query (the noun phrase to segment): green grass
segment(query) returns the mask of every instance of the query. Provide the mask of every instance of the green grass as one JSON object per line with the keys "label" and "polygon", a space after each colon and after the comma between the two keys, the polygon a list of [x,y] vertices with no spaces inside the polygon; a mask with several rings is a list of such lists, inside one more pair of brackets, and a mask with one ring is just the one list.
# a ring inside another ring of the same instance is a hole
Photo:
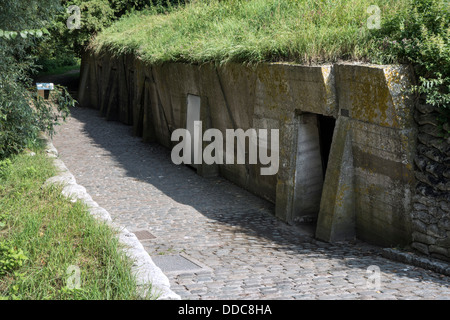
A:
{"label": "green grass", "polygon": [[313,63],[332,62],[342,60],[365,61],[370,54],[372,43],[371,31],[366,25],[371,14],[366,11],[372,4],[377,4],[381,10],[381,21],[387,21],[394,15],[402,14],[409,0],[244,0],[230,0],[226,1],[208,0],[206,1],[193,1],[188,5],[168,10],[166,14],[158,14],[155,9],[130,14],[103,31],[91,42],[91,47],[98,51],[107,50],[115,54],[134,53],[146,61],[154,64],[173,61],[200,63],[212,61],[222,63],[230,61],[243,62],[284,61],[303,63]]}
{"label": "green grass", "polygon": [[[45,180],[55,174],[55,170],[50,159],[39,149],[34,156],[21,154],[0,163],[0,297],[7,299],[31,299],[35,300],[50,299],[87,299],[92,300],[115,299],[139,299],[135,278],[131,271],[132,262],[125,255],[113,229],[94,219],[81,202],[73,203],[62,196],[59,187],[42,187]],[[71,277],[67,272],[69,266],[77,266],[81,272],[79,289],[71,289],[67,286]],[[16,250],[8,252],[2,251],[2,247]],[[2,267],[6,266],[7,271],[2,273]],[[14,263],[8,267],[8,261]]]}

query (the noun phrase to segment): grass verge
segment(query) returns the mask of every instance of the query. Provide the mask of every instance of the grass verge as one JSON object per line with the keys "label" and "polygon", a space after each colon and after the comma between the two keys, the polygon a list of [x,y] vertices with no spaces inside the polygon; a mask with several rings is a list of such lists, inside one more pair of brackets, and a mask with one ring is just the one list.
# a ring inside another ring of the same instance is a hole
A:
{"label": "grass verge", "polygon": [[[61,189],[57,187],[42,187],[45,180],[56,174],[51,159],[47,157],[42,148],[36,148],[34,157],[24,153],[0,162],[0,295],[2,299],[26,299],[39,300],[80,299],[99,300],[112,299],[116,300],[139,299],[136,280],[131,271],[132,263],[121,249],[121,245],[114,230],[107,225],[96,220],[90,214],[81,202],[72,203],[61,195]],[[69,273],[76,270],[80,271],[79,282],[76,273]]]}

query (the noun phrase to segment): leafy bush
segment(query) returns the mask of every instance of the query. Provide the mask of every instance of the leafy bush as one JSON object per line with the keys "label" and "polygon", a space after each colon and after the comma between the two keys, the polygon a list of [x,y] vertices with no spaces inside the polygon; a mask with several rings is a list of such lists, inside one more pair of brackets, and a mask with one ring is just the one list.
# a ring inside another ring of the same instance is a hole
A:
{"label": "leafy bush", "polygon": [[[56,17],[50,31],[52,35],[43,46],[49,48],[58,48],[58,50],[71,51],[77,55],[81,56],[84,48],[91,38],[105,27],[110,25],[114,19],[114,10],[112,9],[108,0],[62,0],[61,2],[64,8]],[[73,5],[80,7],[81,19],[80,29],[68,29],[67,22],[70,16],[73,12],[67,12],[67,8]]]}
{"label": "leafy bush", "polygon": [[[22,70],[13,69],[13,64],[8,65],[0,63],[0,160],[21,151],[33,137],[37,130],[36,123],[32,108],[28,104],[27,94],[23,84],[19,81],[23,75]],[[0,52],[0,62],[11,59],[3,59]]]}
{"label": "leafy bush", "polygon": [[43,35],[48,33],[46,28],[54,15],[60,8],[60,0],[3,0],[0,12],[0,141],[0,160],[19,152],[35,140],[39,131],[44,131],[52,135],[54,131],[54,126],[58,124],[59,119],[64,118],[68,112],[68,107],[73,106],[74,102],[65,89],[60,88],[54,91],[54,99],[45,102],[37,97],[35,88],[28,90],[31,86],[30,74],[35,68],[33,52],[32,48],[36,47],[42,39]]}
{"label": "leafy bush", "polygon": [[[61,0],[61,4],[63,8],[56,17],[50,30],[52,35],[38,48],[38,56],[45,72],[53,66],[47,64],[50,62],[58,63],[62,56],[69,56],[74,55],[81,56],[91,39],[98,33],[122,16],[134,11],[144,9],[151,6],[157,8],[161,13],[167,8],[184,4],[186,0],[84,0]],[[73,11],[68,13],[66,9],[73,5],[79,6],[81,15],[80,29],[68,29],[66,23]]]}
{"label": "leafy bush", "polygon": [[418,85],[413,88],[416,93],[425,95],[427,103],[441,108],[444,114],[450,115],[450,2],[443,0],[411,0],[405,13],[397,15],[387,20],[375,35],[377,39],[375,49],[374,60],[383,63],[407,63],[413,65],[418,79]]}
{"label": "leafy bush", "polygon": [[39,48],[38,58],[36,62],[40,69],[38,74],[41,75],[47,73],[51,73],[56,71],[63,70],[69,68],[73,68],[79,64],[79,60],[73,51],[72,51],[67,48],[47,45]]}
{"label": "leafy bush", "polygon": [[20,81],[8,81],[8,74],[2,74],[0,77],[0,159],[6,158],[21,151],[31,143],[36,140],[38,134],[42,131],[47,133],[52,136],[56,127],[61,119],[65,119],[69,112],[69,107],[74,106],[75,102],[70,96],[65,88],[59,87],[53,91],[52,99],[47,101],[37,96],[36,90],[28,91]]}

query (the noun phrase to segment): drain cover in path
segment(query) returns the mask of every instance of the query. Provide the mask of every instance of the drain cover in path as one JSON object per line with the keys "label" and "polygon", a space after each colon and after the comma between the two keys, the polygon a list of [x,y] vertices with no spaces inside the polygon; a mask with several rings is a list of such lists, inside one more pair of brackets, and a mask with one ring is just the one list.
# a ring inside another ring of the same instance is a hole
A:
{"label": "drain cover in path", "polygon": [[202,271],[210,271],[211,269],[189,257],[189,258],[181,254],[176,255],[164,255],[152,256],[152,259],[157,266],[165,273],[174,273],[178,274],[185,273],[194,273]]}
{"label": "drain cover in path", "polygon": [[134,231],[134,233],[138,239],[139,240],[141,241],[155,239],[156,237],[148,231],[146,230],[136,230],[138,231]]}

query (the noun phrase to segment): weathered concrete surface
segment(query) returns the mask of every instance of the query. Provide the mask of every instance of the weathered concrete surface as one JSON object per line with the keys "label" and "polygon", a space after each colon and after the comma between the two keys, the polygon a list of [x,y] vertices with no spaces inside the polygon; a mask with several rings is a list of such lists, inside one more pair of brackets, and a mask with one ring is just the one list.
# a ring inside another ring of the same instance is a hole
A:
{"label": "weathered concrete surface", "polygon": [[[196,65],[177,63],[150,66],[131,56],[113,57],[106,55],[85,55],[82,68],[88,75],[82,74],[80,101],[82,105],[96,108],[109,119],[131,124],[136,135],[142,135],[144,141],[155,141],[169,148],[176,144],[169,140],[174,129],[186,127],[188,94],[200,97],[203,129],[216,128],[224,133],[226,129],[280,129],[279,172],[271,176],[260,176],[260,165],[243,164],[208,166],[204,164],[197,166],[197,173],[206,176],[220,175],[255,194],[275,203],[275,215],[282,220],[291,223],[302,221],[316,211],[315,218],[319,220],[317,235],[322,240],[333,241],[355,237],[374,243],[388,246],[409,244],[411,240],[411,198],[414,186],[413,162],[415,148],[416,126],[413,120],[414,107],[405,91],[411,81],[410,69],[400,66],[370,66],[341,64],[309,67],[282,63],[262,64],[251,67],[235,64],[216,66],[212,64]],[[321,132],[313,128],[303,131],[301,118],[308,114],[332,116],[337,120],[329,161],[333,170],[326,170],[325,183],[321,183],[317,172],[308,178],[301,178],[308,166],[301,166],[308,157],[302,153],[302,132],[310,135],[309,143],[314,143],[313,151],[321,141],[310,132]],[[302,199],[300,190],[310,190],[314,193],[309,200]]]}
{"label": "weathered concrete surface", "polygon": [[[395,66],[372,66],[336,65],[336,83],[340,114],[334,137],[324,189],[319,219],[317,236],[323,240],[345,239],[352,235],[351,228],[354,223],[356,238],[386,246],[411,244],[411,198],[414,192],[413,162],[415,151],[416,127],[413,120],[414,106],[410,96],[406,94],[412,78],[408,68]],[[348,144],[350,138],[351,150]]]}
{"label": "weathered concrete surface", "polygon": [[296,214],[294,219],[301,221],[308,221],[308,219],[314,219],[319,211],[323,185],[323,170],[321,158],[320,141],[320,136],[317,115],[309,113],[300,116],[299,122],[297,128],[297,146],[294,196],[294,205],[293,210]]}
{"label": "weathered concrete surface", "polygon": [[325,186],[322,194],[319,219],[317,224],[316,237],[328,241],[350,240],[355,239],[356,235],[355,222],[356,217],[355,198],[355,187],[353,161],[351,138],[351,124],[349,118],[341,117],[337,122],[334,138],[335,143],[332,145],[325,182]]}
{"label": "weathered concrete surface", "polygon": [[[277,203],[277,216],[285,220],[293,221],[297,215],[291,211],[294,198],[294,185],[291,177],[295,172],[295,157],[290,156],[296,152],[297,146],[293,138],[297,133],[295,110],[302,110],[327,115],[335,115],[337,111],[334,96],[332,67],[328,66],[312,68],[279,64],[245,67],[239,64],[229,64],[219,68],[211,64],[197,66],[186,64],[166,64],[159,66],[147,66],[137,59],[132,60],[127,56],[116,58],[105,56],[87,56],[81,69],[90,72],[89,76],[82,75],[80,90],[80,105],[97,108],[110,120],[119,120],[128,124],[131,115],[134,133],[143,136],[144,141],[156,141],[169,148],[175,144],[170,141],[171,133],[176,129],[186,127],[186,103],[188,94],[200,96],[202,102],[201,115],[204,132],[209,128],[216,128],[223,132],[227,129],[280,129],[280,141],[286,141],[282,144],[279,174],[274,176],[260,176],[260,165],[230,165],[224,164],[212,169],[205,165],[198,167],[198,173],[210,176],[213,171],[260,196]],[[124,92],[122,88],[128,88],[128,93]],[[129,69],[123,70],[124,64]],[[93,79],[92,72],[97,75]]]}

